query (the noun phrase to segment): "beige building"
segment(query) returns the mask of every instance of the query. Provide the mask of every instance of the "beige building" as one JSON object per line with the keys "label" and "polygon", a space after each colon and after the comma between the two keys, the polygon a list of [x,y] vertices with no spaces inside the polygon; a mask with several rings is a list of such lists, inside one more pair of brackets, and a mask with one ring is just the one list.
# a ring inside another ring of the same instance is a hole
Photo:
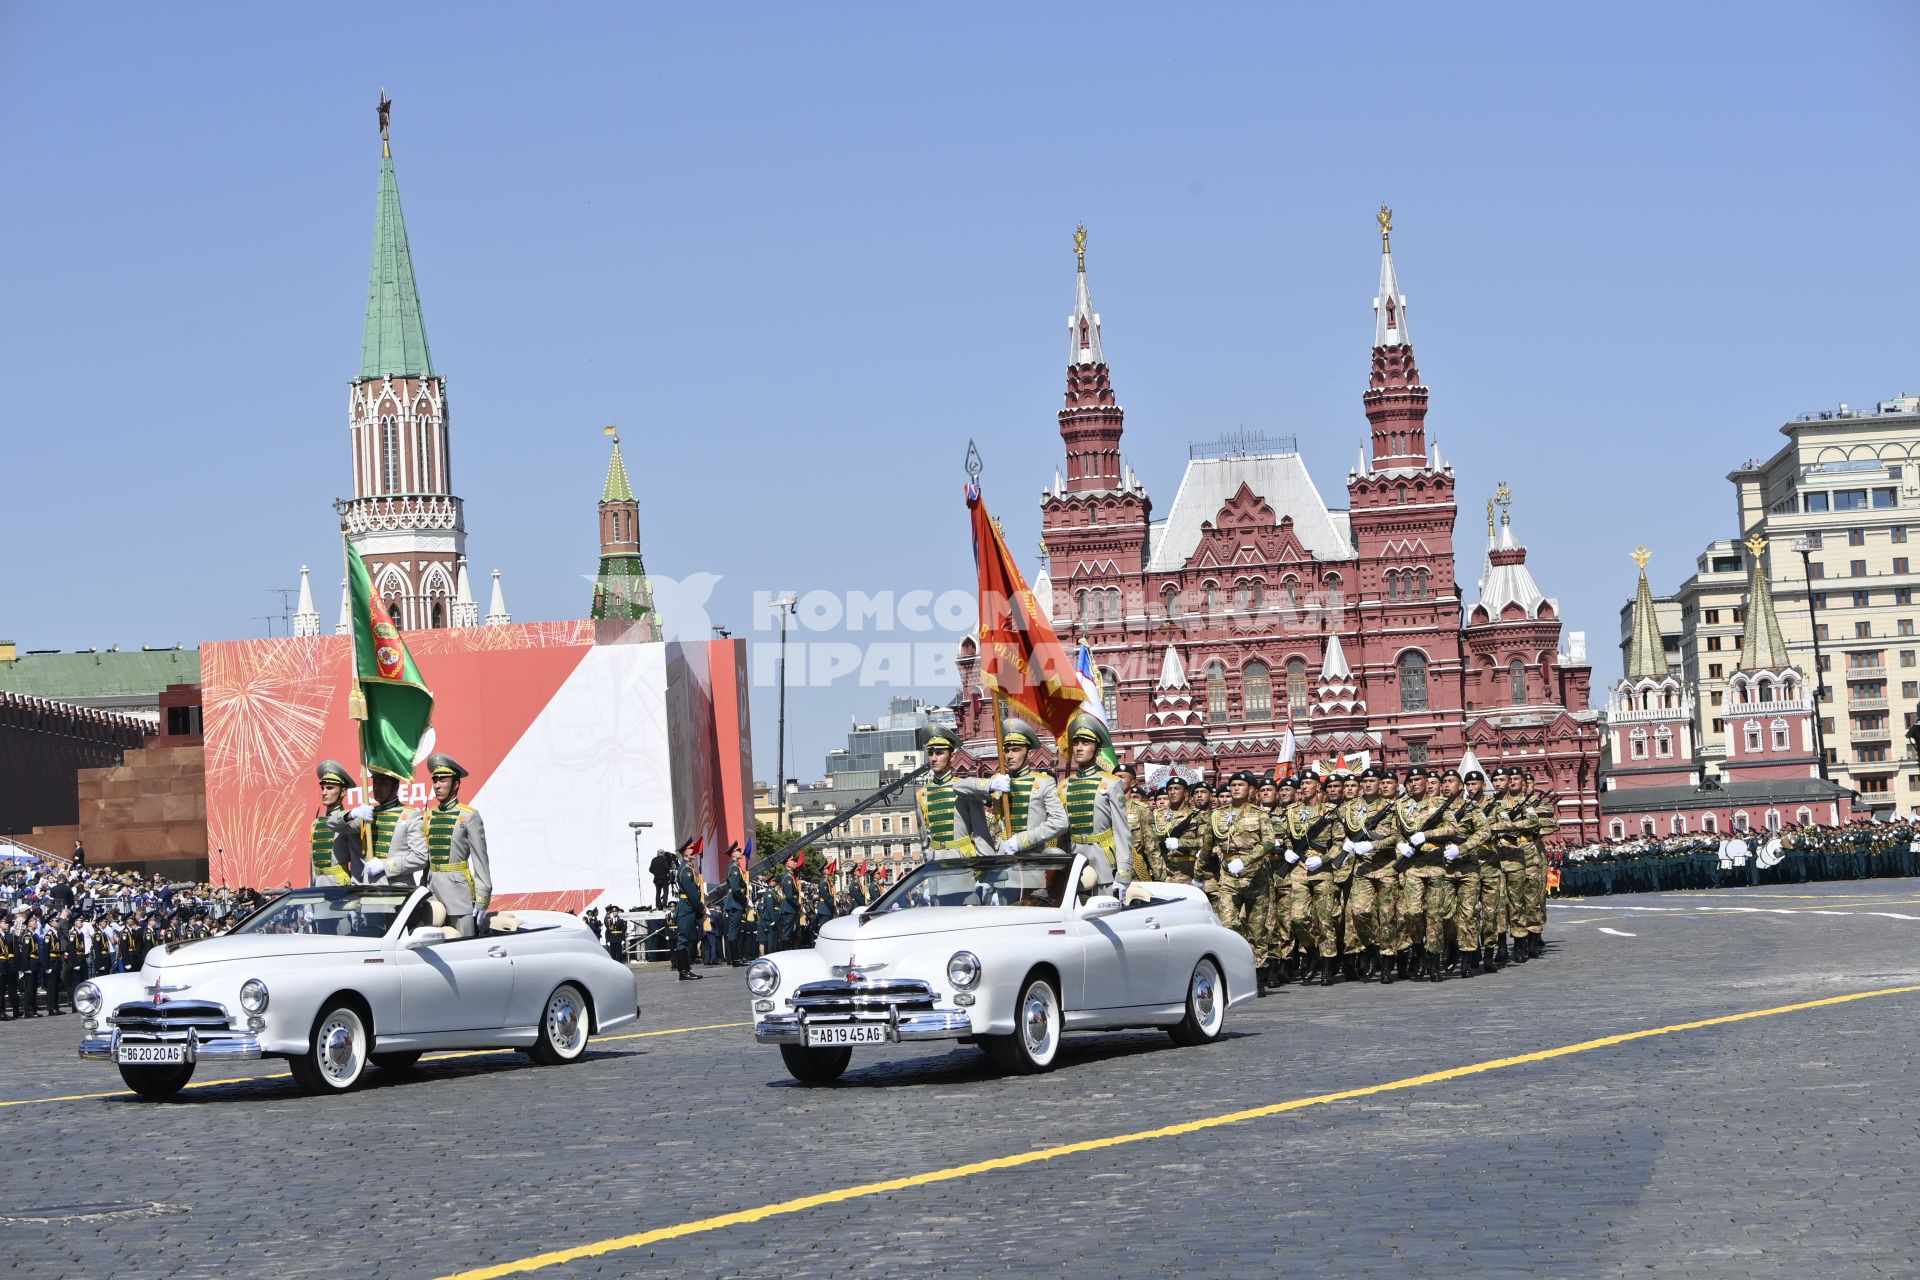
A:
{"label": "beige building", "polygon": [[[1726,753],[1728,728],[1723,713],[1727,680],[1738,663],[1746,596],[1742,541],[1757,533],[1768,539],[1768,575],[1792,658],[1805,671],[1821,669],[1820,738],[1830,777],[1859,793],[1857,807],[1906,814],[1920,808],[1920,762],[1906,736],[1920,698],[1920,610],[1914,598],[1920,579],[1913,568],[1920,532],[1920,398],[1903,395],[1865,411],[1848,408],[1806,415],[1780,428],[1789,442],[1769,459],[1751,461],[1728,475],[1736,490],[1737,536],[1712,542],[1697,556],[1695,571],[1674,593],[1656,600],[1656,616],[1670,662],[1696,694],[1697,732],[1710,776]],[[1630,636],[1631,601],[1621,613],[1623,653]]]}

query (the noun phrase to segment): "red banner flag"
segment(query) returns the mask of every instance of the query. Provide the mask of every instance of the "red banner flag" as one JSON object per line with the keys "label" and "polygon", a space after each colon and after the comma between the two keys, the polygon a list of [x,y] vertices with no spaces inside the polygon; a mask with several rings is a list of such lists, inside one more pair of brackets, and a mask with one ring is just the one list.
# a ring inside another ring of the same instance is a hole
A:
{"label": "red banner flag", "polygon": [[979,586],[979,670],[983,684],[1022,712],[1056,739],[1065,735],[1072,716],[1088,698],[1076,675],[1076,668],[1037,603],[986,508],[977,487],[969,486],[967,492]]}

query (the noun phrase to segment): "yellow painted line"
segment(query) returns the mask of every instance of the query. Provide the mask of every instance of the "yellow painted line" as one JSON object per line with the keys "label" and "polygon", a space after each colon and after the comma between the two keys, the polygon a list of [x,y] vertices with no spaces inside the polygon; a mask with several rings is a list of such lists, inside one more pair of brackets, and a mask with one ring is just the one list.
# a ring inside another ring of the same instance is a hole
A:
{"label": "yellow painted line", "polygon": [[[747,1021],[663,1029],[644,1032],[595,1037],[593,1043],[666,1036],[721,1029],[736,1029],[752,1025]],[[135,1096],[129,1089],[103,1092],[0,1101],[0,1108]],[[270,1080],[289,1079],[292,1073],[286,1071],[255,1076],[190,1082],[184,1089],[202,1089]],[[512,1047],[467,1051],[454,1051],[430,1054],[423,1057],[422,1062],[436,1062],[475,1057],[520,1052]]]}
{"label": "yellow painted line", "polygon": [[1920,984],[1855,993],[1618,1034],[1544,1050],[1447,1069],[1370,1086],[1300,1098],[1141,1131],[1059,1145],[881,1181],[837,1189],[535,1255],[500,1264],[453,1273],[439,1280],[491,1280],[703,1233],[798,1213],[816,1208],[1038,1163],[1058,1158],[1233,1125],[1298,1110],[1423,1086],[1620,1045],[1648,1038],[1892,995],[1920,992]]}

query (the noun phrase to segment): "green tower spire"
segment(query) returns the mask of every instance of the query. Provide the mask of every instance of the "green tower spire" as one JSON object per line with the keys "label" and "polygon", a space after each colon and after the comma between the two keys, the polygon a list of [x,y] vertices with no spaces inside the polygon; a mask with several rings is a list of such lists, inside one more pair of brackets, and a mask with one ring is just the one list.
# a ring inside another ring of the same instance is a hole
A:
{"label": "green tower spire", "polygon": [[[412,264],[393,162],[389,151],[382,160],[360,377],[364,379],[386,376],[434,376]],[[383,151],[385,116],[383,112]]]}

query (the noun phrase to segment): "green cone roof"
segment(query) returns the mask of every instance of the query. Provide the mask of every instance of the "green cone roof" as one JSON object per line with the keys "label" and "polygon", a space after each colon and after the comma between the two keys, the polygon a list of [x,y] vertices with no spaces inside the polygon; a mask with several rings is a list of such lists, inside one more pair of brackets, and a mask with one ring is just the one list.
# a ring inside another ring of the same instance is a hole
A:
{"label": "green cone roof", "polygon": [[1669,675],[1669,666],[1657,623],[1654,600],[1646,573],[1642,567],[1633,608],[1631,641],[1626,668],[1626,677],[1630,680],[1650,679],[1663,680]]}
{"label": "green cone roof", "polygon": [[415,279],[393,163],[389,155],[382,162],[360,377],[364,379],[388,376],[434,376]]}
{"label": "green cone roof", "polygon": [[1755,555],[1751,569],[1749,598],[1745,615],[1740,662],[1741,669],[1751,671],[1779,671],[1792,664],[1772,599],[1769,579],[1761,558]]}
{"label": "green cone roof", "polygon": [[633,495],[619,445],[617,441],[614,445],[601,501],[605,503],[610,502],[630,502],[634,500]]}

